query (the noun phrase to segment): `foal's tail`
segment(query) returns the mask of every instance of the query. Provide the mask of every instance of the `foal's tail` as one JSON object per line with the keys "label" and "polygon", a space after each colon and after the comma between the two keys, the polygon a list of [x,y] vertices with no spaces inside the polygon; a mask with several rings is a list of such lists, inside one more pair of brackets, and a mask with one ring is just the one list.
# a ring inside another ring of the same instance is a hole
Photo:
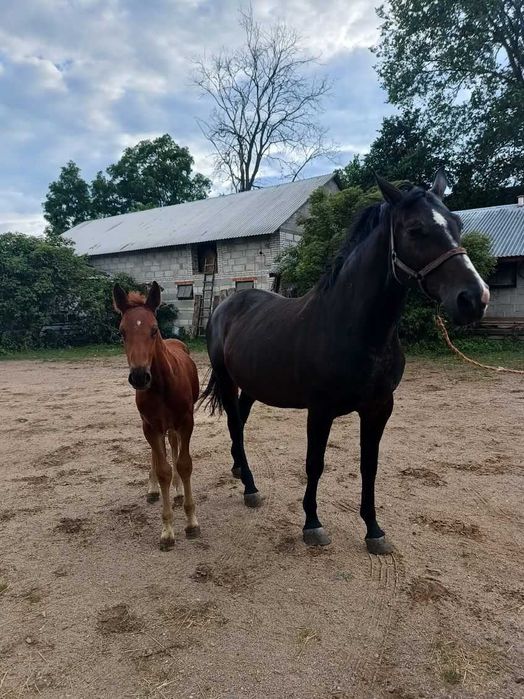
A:
{"label": "foal's tail", "polygon": [[213,415],[218,411],[219,416],[223,411],[223,402],[219,383],[216,372],[212,368],[207,386],[202,392],[198,405],[199,408],[205,402],[204,409],[209,410],[210,414]]}

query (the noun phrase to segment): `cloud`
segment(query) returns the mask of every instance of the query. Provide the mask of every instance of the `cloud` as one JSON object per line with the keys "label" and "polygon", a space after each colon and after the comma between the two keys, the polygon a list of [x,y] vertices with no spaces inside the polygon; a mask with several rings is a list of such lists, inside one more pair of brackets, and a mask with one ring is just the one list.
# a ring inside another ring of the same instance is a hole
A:
{"label": "cloud", "polygon": [[[213,173],[213,153],[197,126],[196,117],[206,118],[211,108],[190,83],[195,58],[239,45],[242,36],[238,28],[238,0],[155,0],[154,4],[137,0],[78,0],[69,3],[52,0],[23,0],[3,15],[0,30],[0,121],[2,125],[0,190],[18,192],[18,196],[0,197],[0,231],[15,225],[27,231],[42,231],[41,205],[49,184],[68,160],[75,160],[88,180],[120,156],[121,150],[143,138],[168,133],[191,150],[197,169],[210,177]],[[344,164],[358,150],[366,150],[387,108],[372,67],[373,59],[367,48],[377,39],[377,18],[368,0],[334,0],[322,4],[315,0],[256,0],[255,15],[266,27],[279,18],[295,28],[302,37],[302,47],[320,57],[321,69],[335,85],[321,118],[332,139],[342,145],[340,164]],[[334,168],[329,161],[313,163],[307,173],[311,175]],[[225,183],[215,182],[215,192],[227,190]],[[268,177],[276,176],[268,165]]]}

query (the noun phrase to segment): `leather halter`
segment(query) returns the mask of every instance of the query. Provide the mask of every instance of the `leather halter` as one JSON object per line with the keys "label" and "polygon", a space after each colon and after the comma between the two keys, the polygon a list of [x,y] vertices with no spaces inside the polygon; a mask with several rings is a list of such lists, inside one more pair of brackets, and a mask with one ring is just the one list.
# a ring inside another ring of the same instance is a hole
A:
{"label": "leather halter", "polygon": [[429,274],[438,268],[449,259],[457,255],[467,255],[467,251],[462,247],[451,248],[435,259],[418,271],[414,270],[402,261],[398,256],[395,249],[394,238],[393,218],[390,212],[390,253],[392,273],[394,278],[399,284],[403,284],[397,276],[397,268],[403,271],[409,278],[417,281],[419,287],[426,297],[433,301],[435,301],[427,291],[424,286],[424,280]]}

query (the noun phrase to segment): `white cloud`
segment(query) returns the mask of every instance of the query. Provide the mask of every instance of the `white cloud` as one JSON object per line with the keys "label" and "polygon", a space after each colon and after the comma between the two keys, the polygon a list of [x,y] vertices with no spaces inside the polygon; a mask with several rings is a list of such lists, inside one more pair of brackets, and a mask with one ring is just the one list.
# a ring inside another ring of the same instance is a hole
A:
{"label": "white cloud", "polygon": [[[199,130],[194,117],[206,117],[210,106],[190,84],[194,58],[238,45],[242,37],[237,25],[239,0],[155,0],[154,4],[137,0],[76,0],[72,2],[55,2],[51,0],[23,0],[3,14],[0,32],[0,115],[4,137],[0,145],[0,188],[15,187],[26,194],[23,200],[7,202],[0,197],[0,221],[3,229],[17,221],[41,225],[41,206],[49,182],[57,176],[59,167],[71,159],[77,161],[87,179],[116,159],[123,148],[143,138],[168,133],[191,150],[198,170],[209,176],[213,176],[213,152]],[[256,17],[267,26],[279,18],[294,26],[303,39],[302,46],[320,57],[323,69],[336,83],[322,119],[334,140],[345,144],[343,153],[367,147],[384,111],[383,98],[371,68],[372,58],[363,50],[377,39],[377,18],[369,0],[332,0],[323,4],[318,0],[257,0],[254,4]],[[222,192],[227,185],[216,181],[214,191]],[[268,177],[274,177],[272,166],[268,165]]]}

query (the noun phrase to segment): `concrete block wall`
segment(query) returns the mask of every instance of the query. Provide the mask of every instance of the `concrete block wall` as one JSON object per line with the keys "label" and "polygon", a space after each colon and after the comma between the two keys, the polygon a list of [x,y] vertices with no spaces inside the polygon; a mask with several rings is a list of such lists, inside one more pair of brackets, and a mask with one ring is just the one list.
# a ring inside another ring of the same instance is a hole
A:
{"label": "concrete block wall", "polygon": [[520,261],[517,266],[516,286],[512,288],[494,288],[490,289],[490,303],[486,312],[486,316],[490,318],[524,317],[524,261]]}

